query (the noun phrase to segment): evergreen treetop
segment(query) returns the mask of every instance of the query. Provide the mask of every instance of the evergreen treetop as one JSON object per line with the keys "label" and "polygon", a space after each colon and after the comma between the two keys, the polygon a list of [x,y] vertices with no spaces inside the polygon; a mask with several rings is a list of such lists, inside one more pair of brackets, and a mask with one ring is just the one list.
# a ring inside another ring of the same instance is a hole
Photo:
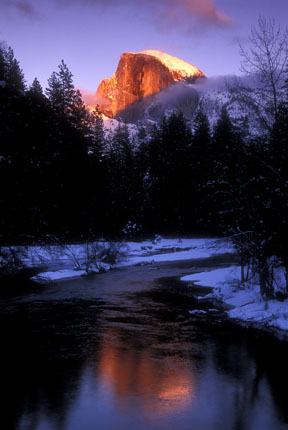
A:
{"label": "evergreen treetop", "polygon": [[6,48],[5,44],[1,42],[0,47],[0,80],[4,81],[11,87],[17,90],[24,91],[26,87],[24,75],[22,69],[20,68],[19,61],[15,58],[13,50],[11,47]]}

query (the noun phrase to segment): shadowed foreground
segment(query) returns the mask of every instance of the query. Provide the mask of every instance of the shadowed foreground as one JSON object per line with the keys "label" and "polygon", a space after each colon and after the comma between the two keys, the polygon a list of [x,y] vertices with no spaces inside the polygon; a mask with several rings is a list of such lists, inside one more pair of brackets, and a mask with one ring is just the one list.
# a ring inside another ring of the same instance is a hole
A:
{"label": "shadowed foreground", "polygon": [[[288,346],[268,334],[231,325],[216,305],[205,301],[197,302],[193,294],[199,295],[199,289],[188,288],[177,280],[179,276],[191,272],[191,267],[214,267],[231,263],[226,256],[211,259],[168,263],[117,270],[88,279],[78,279],[51,285],[34,287],[28,293],[1,302],[1,367],[2,421],[4,429],[43,430],[144,429],[250,430],[288,430],[288,418],[286,398]],[[188,310],[212,310],[206,314],[189,315]]]}

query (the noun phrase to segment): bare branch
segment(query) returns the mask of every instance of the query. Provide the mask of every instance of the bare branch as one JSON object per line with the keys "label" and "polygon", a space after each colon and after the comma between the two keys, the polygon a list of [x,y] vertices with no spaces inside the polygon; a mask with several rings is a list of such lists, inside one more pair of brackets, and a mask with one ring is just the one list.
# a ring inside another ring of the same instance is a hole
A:
{"label": "bare branch", "polygon": [[[254,79],[258,91],[262,93],[259,100],[253,98],[249,99],[263,112],[262,117],[268,119],[264,121],[264,126],[269,129],[275,120],[277,115],[279,105],[282,100],[283,94],[282,85],[283,87],[284,76],[288,63],[288,28],[282,31],[279,25],[276,24],[274,19],[259,16],[257,26],[251,26],[251,33],[249,37],[250,47],[247,51],[239,41],[239,48],[241,59],[241,71],[246,75]],[[246,94],[248,89],[245,89]]]}

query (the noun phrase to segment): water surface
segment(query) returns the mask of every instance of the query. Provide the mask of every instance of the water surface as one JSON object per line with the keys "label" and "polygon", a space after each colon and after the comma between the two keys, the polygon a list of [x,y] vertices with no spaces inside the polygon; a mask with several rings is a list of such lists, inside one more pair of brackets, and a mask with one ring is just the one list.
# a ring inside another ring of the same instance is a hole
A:
{"label": "water surface", "polygon": [[166,430],[172,429],[217,430],[288,430],[287,362],[288,356],[287,344],[259,331],[235,326],[226,320],[221,310],[193,316],[189,315],[188,309],[212,309],[216,305],[205,301],[197,302],[193,296],[195,291],[177,280],[178,276],[198,270],[228,263],[223,256],[214,259],[136,267],[118,270],[88,279],[79,279],[37,287],[19,294],[19,286],[17,295],[1,301],[1,402],[3,430],[107,430],[141,429]]}

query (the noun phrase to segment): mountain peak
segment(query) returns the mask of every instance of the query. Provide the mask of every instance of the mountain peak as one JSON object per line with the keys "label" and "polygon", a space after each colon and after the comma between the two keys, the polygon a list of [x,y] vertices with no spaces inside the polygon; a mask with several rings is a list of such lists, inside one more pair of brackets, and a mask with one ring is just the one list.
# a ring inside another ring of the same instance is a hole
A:
{"label": "mountain peak", "polygon": [[112,117],[140,100],[146,99],[156,94],[170,86],[176,82],[194,79],[200,77],[206,77],[201,70],[185,61],[173,56],[157,50],[148,50],[137,53],[132,53],[126,52],[122,54],[116,71],[110,79],[104,79],[100,84],[97,90],[97,95],[103,102],[100,107],[106,116]]}

